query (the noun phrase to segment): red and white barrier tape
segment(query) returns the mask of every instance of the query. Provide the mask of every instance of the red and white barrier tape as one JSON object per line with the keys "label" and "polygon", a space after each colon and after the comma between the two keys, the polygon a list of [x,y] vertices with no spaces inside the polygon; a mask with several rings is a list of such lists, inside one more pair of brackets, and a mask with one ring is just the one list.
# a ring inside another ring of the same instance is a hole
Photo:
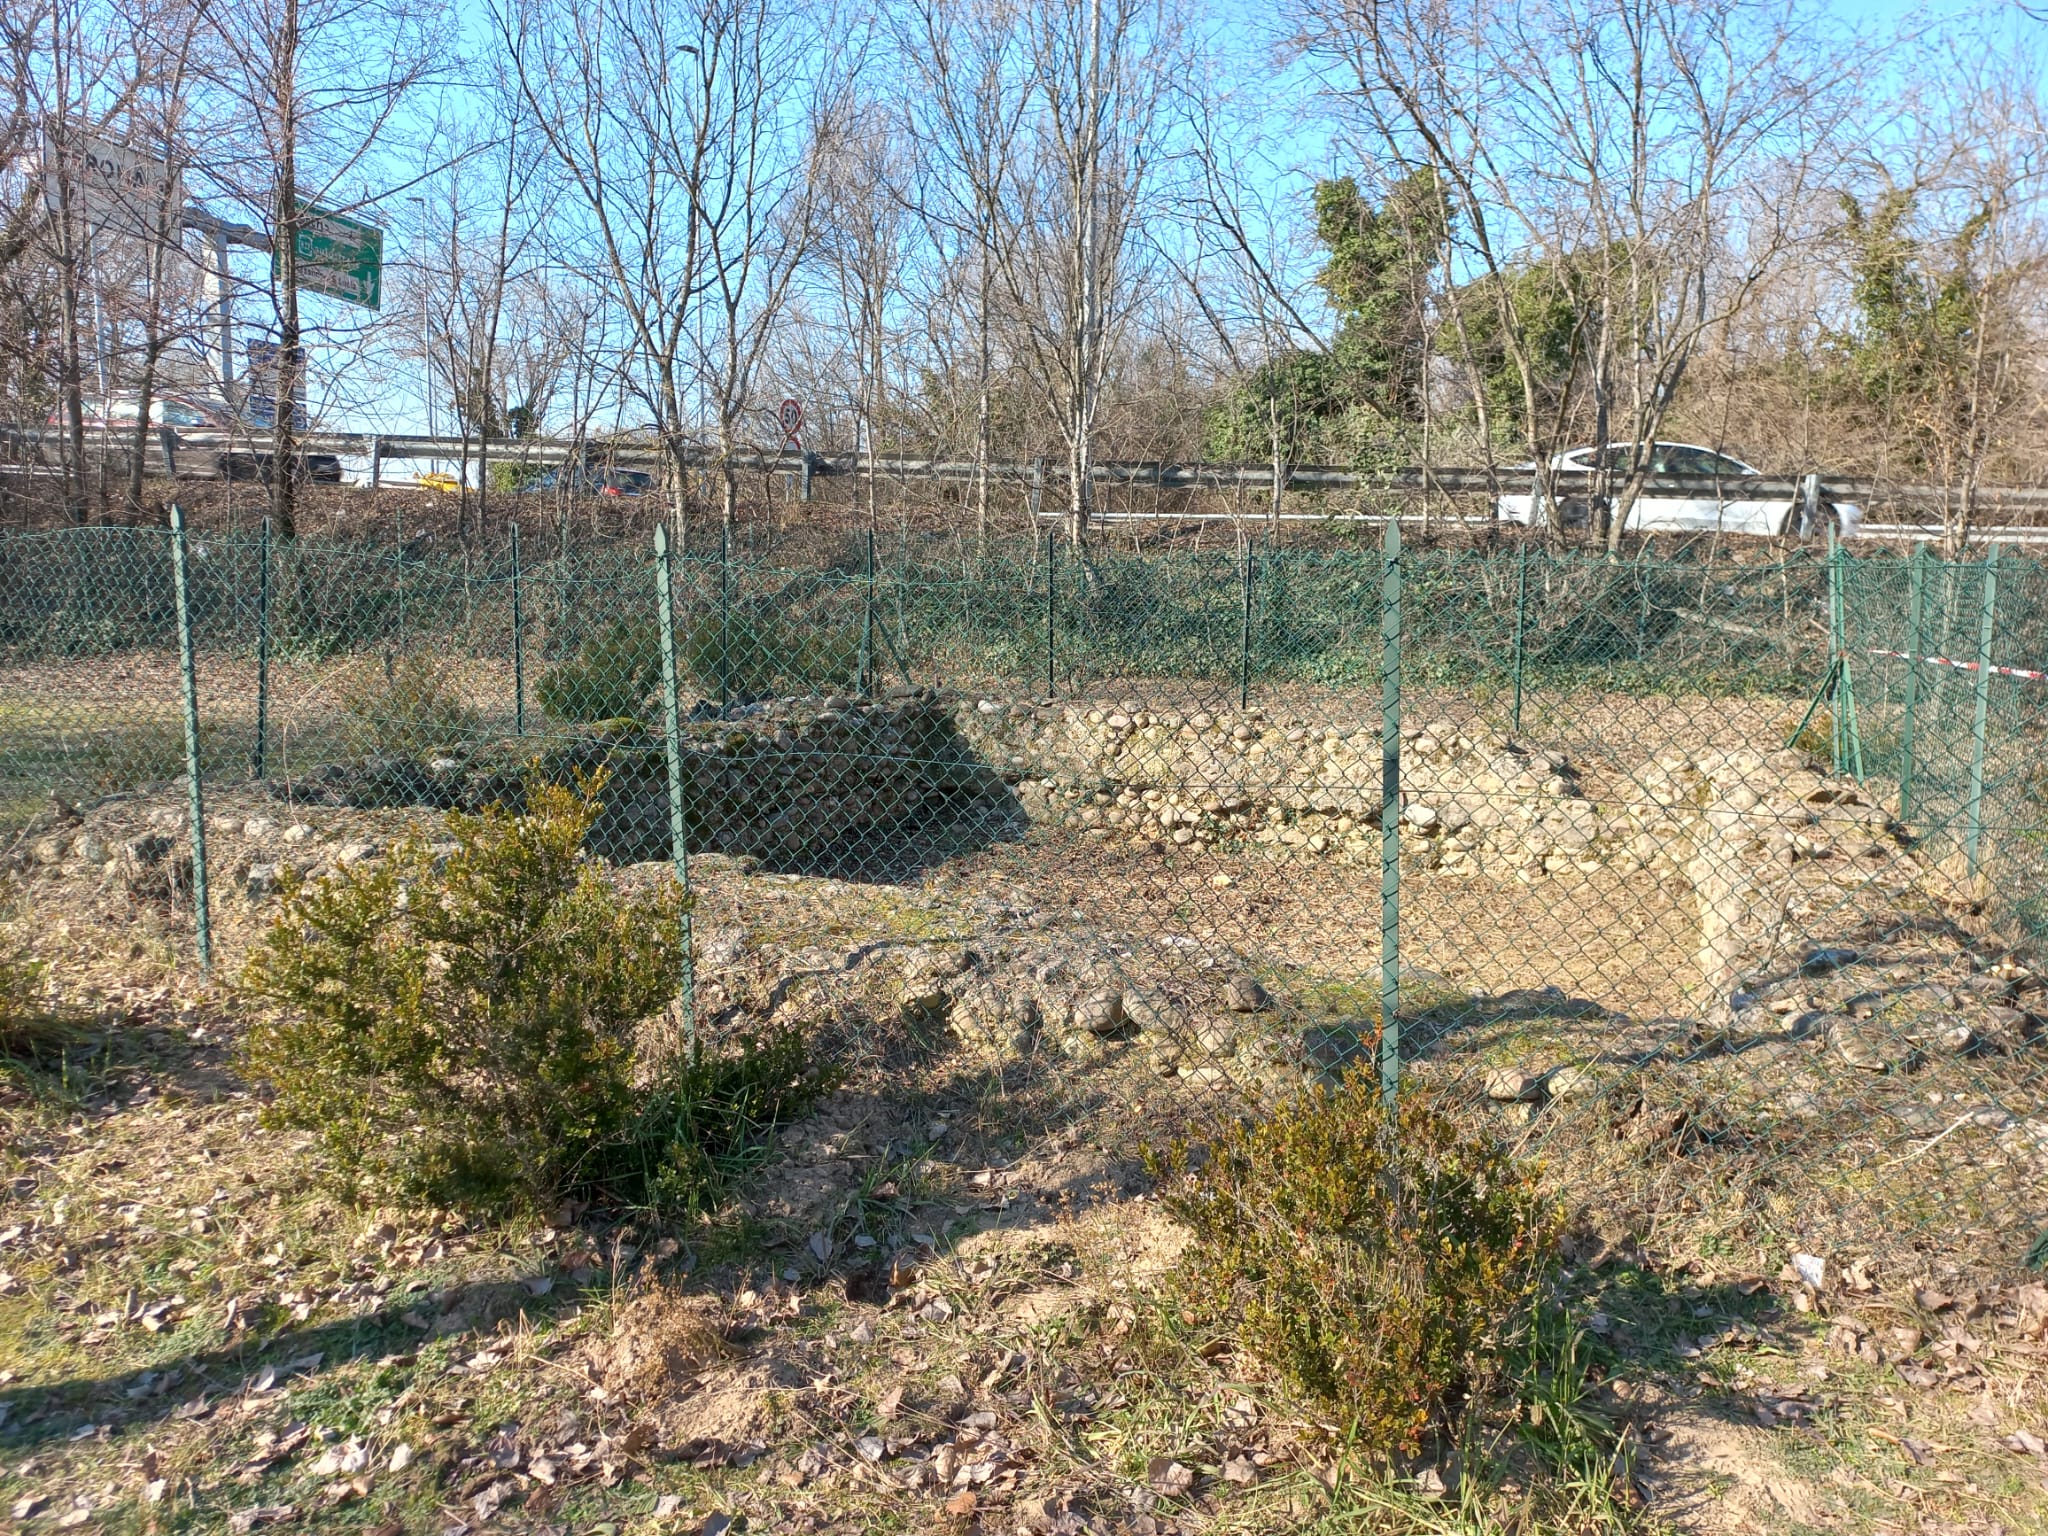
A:
{"label": "red and white barrier tape", "polygon": [[[1912,662],[1916,662],[1974,672],[1979,669],[1979,663],[1936,656],[1915,657],[1903,652],[1871,648],[1867,654]],[[2048,671],[1994,665],[1988,667],[1989,672],[2031,681],[2048,681]]]}

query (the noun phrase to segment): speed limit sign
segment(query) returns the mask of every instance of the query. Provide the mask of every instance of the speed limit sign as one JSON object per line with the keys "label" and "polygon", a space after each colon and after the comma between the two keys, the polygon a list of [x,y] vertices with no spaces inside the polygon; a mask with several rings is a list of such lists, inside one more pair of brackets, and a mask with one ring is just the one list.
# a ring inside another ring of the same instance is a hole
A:
{"label": "speed limit sign", "polygon": [[779,409],[779,421],[784,434],[793,440],[802,426],[803,412],[800,403],[792,398],[785,398],[781,403]]}

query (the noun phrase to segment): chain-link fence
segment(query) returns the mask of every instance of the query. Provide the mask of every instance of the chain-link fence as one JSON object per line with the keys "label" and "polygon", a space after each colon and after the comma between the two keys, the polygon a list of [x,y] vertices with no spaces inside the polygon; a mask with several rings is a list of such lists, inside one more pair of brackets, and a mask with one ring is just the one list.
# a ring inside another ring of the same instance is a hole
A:
{"label": "chain-link fence", "polygon": [[[70,882],[151,908],[172,931],[233,948],[288,862],[313,872],[377,854],[376,828],[435,809],[516,800],[533,775],[607,774],[592,851],[623,866],[685,864],[696,888],[692,1023],[711,1031],[782,1009],[834,1021],[819,1037],[874,1064],[922,1028],[1001,1095],[1152,1136],[1200,1127],[1352,1064],[1430,1089],[1530,1152],[1589,1210],[1630,1210],[1705,1248],[1930,1235],[2010,1258],[2048,1217],[2048,1047],[2032,957],[2047,926],[2048,575],[2000,550],[1963,561],[1703,545],[1660,560],[1505,543],[1495,548],[1119,552],[1040,538],[969,544],[849,535],[800,565],[618,546],[447,557],[308,540],[98,528],[0,540],[0,810],[31,881]],[[199,765],[205,846],[191,839],[188,756]]]}

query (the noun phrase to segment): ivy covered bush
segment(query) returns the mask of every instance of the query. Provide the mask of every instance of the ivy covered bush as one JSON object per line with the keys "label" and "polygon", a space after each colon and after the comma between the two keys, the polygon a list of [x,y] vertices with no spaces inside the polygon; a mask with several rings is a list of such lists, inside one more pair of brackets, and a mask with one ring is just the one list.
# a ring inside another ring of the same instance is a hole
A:
{"label": "ivy covered bush", "polygon": [[728,1053],[642,1048],[643,1022],[663,1012],[677,992],[683,895],[672,881],[648,897],[622,898],[579,851],[600,806],[601,778],[576,788],[532,785],[524,813],[450,814],[445,856],[415,834],[373,867],[357,865],[319,882],[287,881],[277,917],[245,965],[243,989],[268,1007],[245,1045],[247,1069],[272,1087],[271,1123],[317,1133],[339,1180],[351,1193],[388,1195],[448,1206],[548,1206],[570,1195],[635,1205],[700,1203],[714,1195],[721,1170],[769,1125],[798,1111],[830,1081],[794,1037],[744,1041]]}
{"label": "ivy covered bush", "polygon": [[1492,1143],[1473,1137],[1418,1095],[1404,1095],[1390,1115],[1373,1073],[1353,1071],[1336,1088],[1311,1088],[1260,1122],[1237,1125],[1201,1152],[1181,1144],[1154,1161],[1166,1180],[1166,1207],[1194,1236],[1184,1274],[1185,1303],[1206,1321],[1233,1327],[1247,1351],[1292,1388],[1340,1416],[1362,1449],[1377,1454],[1411,1453],[1492,1375],[1530,1315],[1556,1257],[1562,1219],[1525,1173]]}

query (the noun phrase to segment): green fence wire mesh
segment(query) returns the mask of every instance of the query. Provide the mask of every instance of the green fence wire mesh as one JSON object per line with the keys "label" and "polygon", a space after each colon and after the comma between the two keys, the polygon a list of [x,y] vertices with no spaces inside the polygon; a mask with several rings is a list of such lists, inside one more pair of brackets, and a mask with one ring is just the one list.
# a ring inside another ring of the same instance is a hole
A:
{"label": "green fence wire mesh", "polygon": [[820,1046],[881,1060],[907,1030],[940,1039],[996,1093],[1053,1118],[1111,1120],[1138,1138],[1209,1125],[1353,1063],[1434,1091],[1533,1155],[1585,1206],[1639,1210],[1712,1246],[1935,1235],[2011,1259],[2048,1217],[2048,1056],[2033,958],[2048,925],[2048,574],[2002,550],[1959,561],[1837,550],[1745,559],[1720,548],[1632,560],[1542,547],[1120,552],[1044,539],[965,545],[852,536],[816,560],[784,564],[614,545],[429,556],[401,549],[158,530],[90,529],[0,539],[0,814],[38,903],[73,889],[132,907],[187,944],[205,871],[224,957],[262,920],[281,865],[316,872],[374,856],[395,827],[445,808],[516,801],[533,776],[608,775],[591,852],[632,873],[686,863],[697,896],[689,1022],[713,1032],[777,1010],[833,1021]]}

